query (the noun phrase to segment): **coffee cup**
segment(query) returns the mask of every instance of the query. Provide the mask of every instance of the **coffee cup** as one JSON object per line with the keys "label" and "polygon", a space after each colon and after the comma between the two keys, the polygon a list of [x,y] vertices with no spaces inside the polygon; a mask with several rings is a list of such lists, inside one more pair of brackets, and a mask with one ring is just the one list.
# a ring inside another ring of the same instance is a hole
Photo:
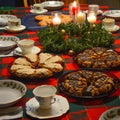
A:
{"label": "coffee cup", "polygon": [[115,19],[111,18],[104,18],[102,21],[104,28],[107,30],[113,29],[115,24]]}
{"label": "coffee cup", "polygon": [[34,45],[34,41],[32,40],[27,39],[23,39],[23,40],[18,41],[18,46],[21,48],[22,52],[23,55],[28,54],[32,52],[32,49]]}
{"label": "coffee cup", "polygon": [[8,24],[9,28],[14,29],[19,28],[21,24],[21,19],[19,18],[11,18],[9,19],[8,20]]}
{"label": "coffee cup", "polygon": [[33,3],[32,9],[35,11],[41,11],[43,9],[43,5],[38,3],[34,4]]}
{"label": "coffee cup", "polygon": [[39,108],[42,109],[50,109],[52,104],[56,101],[55,97],[57,90],[54,86],[48,85],[43,85],[39,86],[35,88],[34,87],[33,93],[35,97],[39,104]]}

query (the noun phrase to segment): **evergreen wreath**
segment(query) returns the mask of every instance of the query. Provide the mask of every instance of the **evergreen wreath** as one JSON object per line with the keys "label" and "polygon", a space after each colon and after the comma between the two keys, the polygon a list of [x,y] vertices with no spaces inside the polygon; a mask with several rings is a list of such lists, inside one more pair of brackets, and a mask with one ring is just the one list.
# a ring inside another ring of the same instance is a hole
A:
{"label": "evergreen wreath", "polygon": [[114,38],[113,37],[111,33],[107,31],[103,28],[101,23],[99,24],[90,25],[89,23],[85,22],[81,28],[76,24],[72,22],[71,23],[65,24],[63,23],[58,26],[49,26],[43,29],[39,30],[38,29],[37,36],[38,34],[40,44],[43,46],[43,50],[46,52],[53,53],[74,53],[76,54],[86,49],[94,47],[106,47],[110,48],[112,46]]}

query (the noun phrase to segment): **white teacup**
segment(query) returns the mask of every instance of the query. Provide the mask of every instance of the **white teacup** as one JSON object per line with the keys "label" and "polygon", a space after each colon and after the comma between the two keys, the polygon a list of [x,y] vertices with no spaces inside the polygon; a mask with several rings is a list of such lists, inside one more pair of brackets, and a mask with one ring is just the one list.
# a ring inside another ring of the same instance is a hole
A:
{"label": "white teacup", "polygon": [[36,87],[33,91],[33,93],[40,106],[39,108],[42,109],[49,109],[54,102],[56,101],[55,97],[57,90],[54,86],[48,85],[43,85]]}
{"label": "white teacup", "polygon": [[39,3],[35,3],[37,4],[33,4],[32,9],[35,11],[41,11],[43,9],[43,5]]}
{"label": "white teacup", "polygon": [[21,23],[21,19],[19,18],[11,18],[9,19],[8,20],[8,24],[9,28],[14,29],[18,28],[19,26],[20,28]]}
{"label": "white teacup", "polygon": [[111,18],[104,18],[102,21],[104,28],[107,30],[113,29],[115,24],[115,19]]}
{"label": "white teacup", "polygon": [[23,55],[31,53],[32,49],[34,45],[34,41],[32,40],[27,39],[23,39],[23,40],[18,41],[18,46],[21,48],[22,52]]}

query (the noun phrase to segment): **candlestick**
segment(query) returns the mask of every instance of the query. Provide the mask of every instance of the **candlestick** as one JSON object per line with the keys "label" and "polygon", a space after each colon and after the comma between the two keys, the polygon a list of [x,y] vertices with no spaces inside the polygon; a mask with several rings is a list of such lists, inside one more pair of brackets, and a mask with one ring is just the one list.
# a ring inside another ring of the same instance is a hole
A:
{"label": "candlestick", "polygon": [[52,20],[53,25],[60,25],[61,23],[61,19],[57,13],[56,12]]}
{"label": "candlestick", "polygon": [[83,24],[85,21],[86,17],[85,13],[84,13],[81,11],[77,13],[75,17],[77,23],[79,24]]}
{"label": "candlestick", "polygon": [[79,9],[79,4],[75,1],[71,3],[70,4],[69,8],[70,12],[71,15],[75,15],[75,13],[77,13]]}

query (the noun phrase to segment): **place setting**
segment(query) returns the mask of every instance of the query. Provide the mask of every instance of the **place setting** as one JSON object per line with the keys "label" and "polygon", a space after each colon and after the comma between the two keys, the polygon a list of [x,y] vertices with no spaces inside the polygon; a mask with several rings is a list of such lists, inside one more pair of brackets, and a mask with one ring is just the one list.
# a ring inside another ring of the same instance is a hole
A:
{"label": "place setting", "polygon": [[21,24],[21,19],[19,18],[14,18],[16,19],[12,18],[10,19],[8,19],[8,24],[9,25],[5,26],[5,30],[8,32],[13,33],[17,33],[21,32],[26,29],[26,26]]}
{"label": "place setting", "polygon": [[44,119],[53,118],[61,116],[66,113],[69,109],[69,104],[66,98],[62,96],[56,94],[57,90],[56,87],[49,85],[42,85],[40,86],[39,86],[33,89],[33,91],[34,97],[27,101],[25,107],[26,105],[26,111],[27,115],[28,115],[34,118],[40,119]]}
{"label": "place setting", "polygon": [[30,12],[33,13],[38,14],[42,14],[48,12],[48,10],[46,8],[45,10],[43,4],[37,3],[35,5],[34,3],[31,7],[31,8]]}
{"label": "place setting", "polygon": [[14,49],[13,53],[15,54],[13,55],[22,56],[26,54],[33,53],[33,54],[37,54],[41,52],[41,49],[33,44],[35,44],[35,41],[27,39],[22,39],[24,40],[20,40],[17,44],[18,46]]}
{"label": "place setting", "polygon": [[9,35],[5,36],[7,35],[0,35],[0,57],[6,57],[13,56],[13,52],[15,48],[17,45],[17,43],[20,39],[19,38],[15,36]]}
{"label": "place setting", "polygon": [[114,22],[116,22],[114,18],[105,18],[102,20],[103,26],[107,31],[112,32],[117,32],[120,28],[117,24],[116,26],[116,23]]}
{"label": "place setting", "polygon": [[21,118],[23,115],[23,107],[21,106],[15,106],[16,102],[17,103],[23,98],[27,91],[27,89],[26,85],[21,82],[11,79],[7,79],[3,80],[0,80],[0,97],[1,95],[0,100],[0,118],[1,120],[6,119],[14,119]]}

